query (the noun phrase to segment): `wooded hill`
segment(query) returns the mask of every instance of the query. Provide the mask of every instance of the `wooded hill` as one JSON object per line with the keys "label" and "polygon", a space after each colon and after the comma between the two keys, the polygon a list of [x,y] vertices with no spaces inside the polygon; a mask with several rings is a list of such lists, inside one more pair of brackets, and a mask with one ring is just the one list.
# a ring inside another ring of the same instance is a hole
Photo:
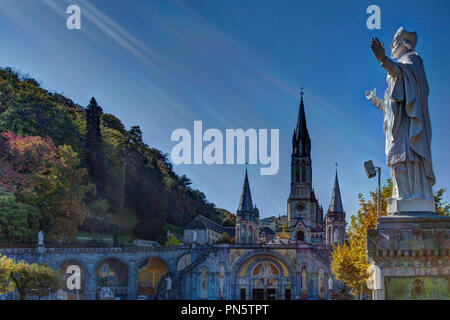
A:
{"label": "wooded hill", "polygon": [[179,231],[199,213],[220,224],[225,220],[228,225],[233,217],[225,210],[216,209],[214,204],[209,202],[201,191],[191,188],[191,179],[176,174],[165,153],[151,147],[143,142],[143,133],[137,125],[127,129],[118,118],[103,111],[93,97],[85,108],[62,95],[42,89],[36,80],[19,74],[10,68],[0,69],[0,186],[3,190],[0,194],[0,238],[12,242],[18,240],[35,241],[38,230],[43,229],[47,239],[63,242],[71,241],[79,234],[103,234],[112,236],[117,245],[118,239],[130,240],[134,238],[165,241],[167,230]]}

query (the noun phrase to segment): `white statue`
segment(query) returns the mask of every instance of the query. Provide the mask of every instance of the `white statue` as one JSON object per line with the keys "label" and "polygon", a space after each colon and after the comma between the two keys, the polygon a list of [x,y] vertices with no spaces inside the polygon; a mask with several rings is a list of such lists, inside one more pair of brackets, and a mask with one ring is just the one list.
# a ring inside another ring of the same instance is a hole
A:
{"label": "white statue", "polygon": [[383,130],[386,136],[386,142],[385,151],[388,165],[394,184],[392,199],[409,199],[433,200],[432,187],[435,182],[435,177],[433,172],[430,146],[431,142],[431,126],[428,108],[428,99],[429,89],[422,60],[414,49],[417,42],[417,34],[413,32],[408,32],[402,27],[396,32],[391,46],[391,56],[396,62],[389,59],[385,54],[384,45],[376,38],[371,39],[370,46],[376,58],[387,72],[387,81],[388,85],[383,99],[377,98],[375,89],[366,91],[365,96],[378,109],[384,112]]}
{"label": "white statue", "polygon": [[338,230],[336,227],[334,230],[334,243],[338,243]]}
{"label": "white statue", "polygon": [[221,263],[219,265],[218,282],[219,280],[219,291],[218,296],[221,300],[222,299],[225,297],[225,264]]}
{"label": "white statue", "polygon": [[302,276],[301,288],[303,289],[307,289],[307,276],[306,269],[303,269],[302,271],[301,278]]}
{"label": "white statue", "polygon": [[44,244],[44,233],[42,230],[38,232],[38,244],[39,246],[43,246]]}
{"label": "white statue", "polygon": [[331,290],[333,289],[333,280],[331,276],[328,281],[328,289]]}
{"label": "white statue", "polygon": [[197,230],[194,230],[193,233],[193,242],[195,243],[197,240]]}
{"label": "white statue", "polygon": [[167,275],[166,280],[166,289],[167,291],[171,290],[172,282],[172,280],[169,275],[168,277]]}

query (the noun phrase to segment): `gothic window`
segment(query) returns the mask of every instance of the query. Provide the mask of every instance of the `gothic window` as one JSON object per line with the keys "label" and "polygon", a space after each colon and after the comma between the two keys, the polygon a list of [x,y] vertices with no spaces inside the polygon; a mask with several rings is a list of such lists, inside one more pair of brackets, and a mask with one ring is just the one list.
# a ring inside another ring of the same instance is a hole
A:
{"label": "gothic window", "polygon": [[304,235],[303,231],[298,231],[297,234],[297,241],[302,241],[303,243],[304,239]]}
{"label": "gothic window", "polygon": [[301,178],[301,182],[305,182],[305,174],[306,168],[304,164],[305,163],[302,163]]}
{"label": "gothic window", "polygon": [[297,168],[296,173],[296,179],[295,177],[297,183],[298,181],[299,183],[300,177],[299,172]]}
{"label": "gothic window", "polygon": [[303,214],[303,213],[305,210],[305,205],[302,203],[298,203],[296,207],[296,210],[299,215]]}
{"label": "gothic window", "polygon": [[334,243],[338,243],[339,239],[338,240],[339,235],[339,231],[337,227],[335,229],[334,227],[333,234]]}

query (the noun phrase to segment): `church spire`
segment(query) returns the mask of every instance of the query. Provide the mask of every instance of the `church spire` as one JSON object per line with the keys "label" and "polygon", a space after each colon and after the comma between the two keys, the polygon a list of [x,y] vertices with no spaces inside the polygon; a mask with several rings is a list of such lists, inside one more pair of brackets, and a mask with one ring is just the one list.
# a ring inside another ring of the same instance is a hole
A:
{"label": "church spire", "polygon": [[329,212],[342,213],[344,212],[341,197],[337,172],[337,168],[336,167],[336,172],[334,184],[333,188],[331,201],[329,209]]}
{"label": "church spire", "polygon": [[251,193],[248,178],[247,168],[246,167],[244,182],[243,186],[239,205],[238,210],[238,212],[249,212],[253,211],[253,207]]}
{"label": "church spire", "polygon": [[300,96],[301,96],[300,101],[298,119],[296,128],[294,132],[293,139],[293,151],[294,155],[301,156],[309,156],[311,148],[311,143],[308,131],[307,129],[305,111],[303,97],[304,93],[301,87]]}

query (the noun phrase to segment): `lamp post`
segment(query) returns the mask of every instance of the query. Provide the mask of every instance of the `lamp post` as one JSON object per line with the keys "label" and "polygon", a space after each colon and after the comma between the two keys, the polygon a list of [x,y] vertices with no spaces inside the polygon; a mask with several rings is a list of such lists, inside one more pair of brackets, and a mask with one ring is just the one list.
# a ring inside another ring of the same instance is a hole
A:
{"label": "lamp post", "polygon": [[381,202],[381,167],[375,167],[372,160],[371,160],[364,162],[364,166],[366,174],[367,174],[368,178],[372,178],[378,175],[378,187],[377,206],[377,225],[378,223],[378,219],[380,218]]}

